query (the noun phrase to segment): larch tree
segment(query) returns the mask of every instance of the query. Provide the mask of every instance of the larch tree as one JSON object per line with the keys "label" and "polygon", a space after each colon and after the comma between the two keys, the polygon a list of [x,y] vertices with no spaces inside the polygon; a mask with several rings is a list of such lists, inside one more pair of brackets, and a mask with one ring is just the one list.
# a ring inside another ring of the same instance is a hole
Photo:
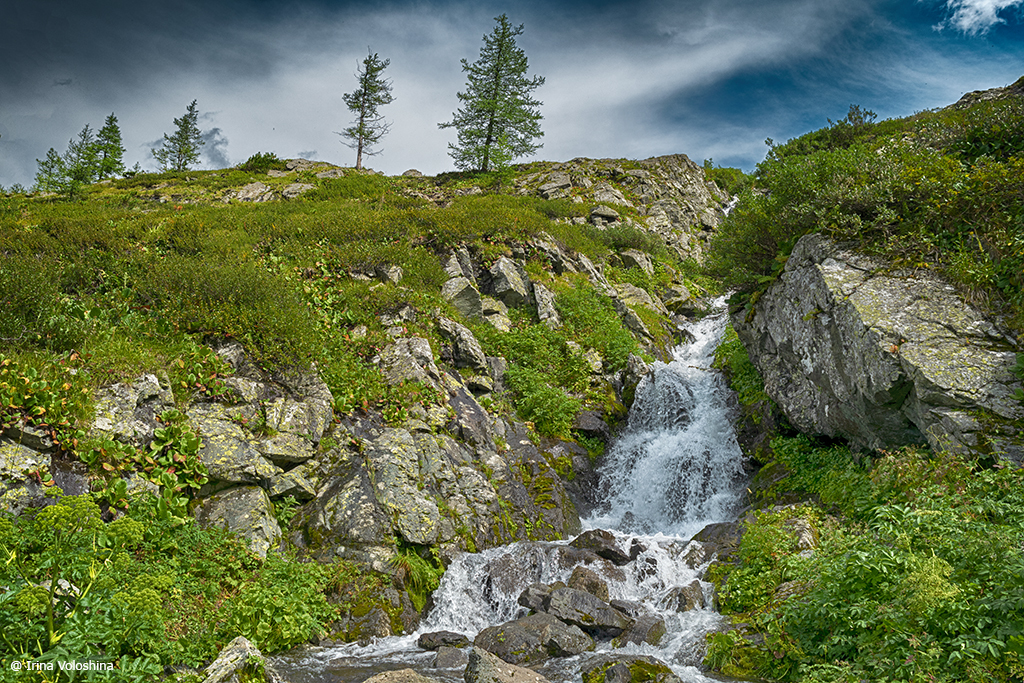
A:
{"label": "larch tree", "polygon": [[102,179],[124,174],[125,168],[123,161],[124,148],[122,142],[122,138],[117,119],[112,112],[106,119],[103,126],[97,134],[95,144],[97,153],[98,177]]}
{"label": "larch tree", "polygon": [[165,132],[163,144],[160,148],[152,150],[153,155],[163,171],[185,171],[199,160],[200,150],[204,143],[198,124],[197,100],[193,100],[183,117],[174,119],[176,130],[174,134],[169,136]]}
{"label": "larch tree", "polygon": [[339,134],[350,141],[345,144],[357,151],[355,168],[361,171],[363,155],[372,156],[381,152],[372,148],[390,131],[390,124],[378,113],[378,108],[393,101],[391,82],[382,77],[382,72],[390,63],[389,59],[382,60],[374,53],[368,55],[357,69],[356,76],[359,87],[354,91],[343,95],[344,102],[355,117],[352,125]]}
{"label": "larch tree", "polygon": [[462,70],[468,74],[466,91],[456,93],[462,105],[449,122],[439,124],[440,128],[455,127],[458,132],[458,144],[449,143],[449,154],[459,169],[488,172],[496,162],[506,164],[517,158],[531,154],[542,146],[536,139],[543,136],[540,126],[541,115],[538,108],[542,103],[532,98],[530,93],[545,83],[543,76],[527,77],[528,61],[522,49],[517,46],[515,38],[523,32],[523,25],[513,26],[504,13],[495,19],[497,23],[492,33],[484,36],[479,59],[471,65],[466,59],[461,60]]}

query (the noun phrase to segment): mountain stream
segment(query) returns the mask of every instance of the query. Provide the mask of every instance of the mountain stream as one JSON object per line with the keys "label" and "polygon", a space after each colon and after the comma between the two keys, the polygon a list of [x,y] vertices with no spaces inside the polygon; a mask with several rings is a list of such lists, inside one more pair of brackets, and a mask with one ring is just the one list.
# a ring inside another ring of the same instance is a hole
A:
{"label": "mountain stream", "polygon": [[[698,669],[704,654],[705,634],[724,625],[727,621],[710,607],[678,612],[679,589],[699,579],[709,559],[695,553],[689,539],[709,523],[734,520],[745,485],[741,455],[729,414],[728,389],[720,373],[710,367],[725,327],[724,300],[718,301],[714,312],[688,328],[692,341],[677,348],[672,363],[658,363],[638,387],[626,429],[609,448],[600,471],[604,502],[583,528],[612,530],[620,547],[628,550],[635,542],[642,550],[634,561],[603,576],[608,583],[610,598],[641,603],[664,617],[667,631],[659,646],[630,644],[615,653],[652,655],[667,663],[685,683],[712,681]],[[419,634],[449,629],[473,637],[482,629],[524,616],[527,611],[516,602],[526,585],[568,580],[573,568],[559,561],[566,542],[520,543],[462,555],[450,564],[434,597],[434,605],[415,634],[381,639],[371,644],[304,648],[273,659],[274,666],[292,683],[359,683],[372,675],[390,669],[411,668],[442,681],[463,681],[463,669],[433,669],[435,653],[421,650],[415,643]],[[537,670],[554,683],[580,681],[580,664],[593,652],[572,657],[551,659]],[[712,585],[701,582],[706,604],[710,604]],[[611,648],[608,643],[598,644],[598,652]]]}

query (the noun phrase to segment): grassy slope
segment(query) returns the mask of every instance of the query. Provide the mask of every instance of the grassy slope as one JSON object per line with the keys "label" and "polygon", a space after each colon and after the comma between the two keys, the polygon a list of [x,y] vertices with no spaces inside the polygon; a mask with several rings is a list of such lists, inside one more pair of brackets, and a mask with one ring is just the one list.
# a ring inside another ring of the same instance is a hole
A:
{"label": "grassy slope", "polygon": [[[85,462],[94,480],[94,502],[69,498],[56,508],[64,515],[0,519],[0,614],[0,678],[16,677],[6,664],[11,657],[98,657],[119,662],[126,680],[153,674],[169,663],[199,664],[238,633],[270,652],[293,646],[337,621],[366,612],[392,580],[340,562],[327,568],[275,556],[258,563],[230,536],[194,528],[184,507],[204,476],[196,461],[194,436],[175,416],[166,416],[167,430],[156,459],[181,457],[176,473],[121,444],[85,437],[95,389],[148,372],[168,372],[179,403],[218,394],[226,365],[210,352],[209,343],[236,338],[264,365],[315,363],[335,396],[335,414],[375,410],[394,425],[405,421],[409,407],[439,398],[413,382],[393,387],[371,361],[390,340],[380,316],[410,304],[421,313],[406,333],[425,337],[439,349],[433,310],[457,319],[459,315],[439,294],[446,277],[439,257],[458,245],[468,245],[486,264],[515,251],[527,252],[527,271],[554,291],[565,325],[556,333],[539,324],[534,315],[515,311],[513,332],[503,334],[468,320],[488,353],[508,357],[511,396],[488,407],[532,421],[540,433],[567,436],[573,414],[587,406],[615,414],[622,406],[589,380],[590,369],[569,342],[600,351],[608,371],[620,368],[638,347],[605,298],[580,277],[555,275],[543,257],[529,253],[527,241],[545,231],[568,248],[601,262],[617,249],[644,248],[663,258],[655,276],[608,266],[608,277],[654,290],[668,281],[668,254],[650,235],[629,227],[603,230],[551,220],[586,214],[590,206],[489,193],[465,196],[460,190],[495,180],[458,174],[440,178],[394,178],[349,172],[344,178],[319,179],[312,170],[280,178],[233,168],[225,171],[149,174],[89,187],[75,201],[39,196],[0,196],[0,424],[24,423],[53,435],[68,456]],[[97,504],[127,505],[123,475],[144,469],[162,485],[160,498],[133,502],[119,532],[99,523]],[[226,193],[255,180],[277,191],[296,181],[316,186],[300,199],[255,204],[223,203]],[[29,584],[57,578],[92,587],[85,602],[61,595],[48,611],[47,597]],[[377,268],[397,265],[404,271],[399,284],[377,282]],[[276,501],[282,523],[294,511],[286,501]],[[52,482],[45,467],[32,474],[45,484]]]}
{"label": "grassy slope", "polygon": [[[844,444],[816,441],[792,431],[776,417],[741,344],[733,337],[718,351],[744,406],[747,426],[761,421],[770,427],[756,454],[764,465],[751,491],[761,511],[748,521],[737,564],[713,566],[709,574],[718,583],[721,608],[740,624],[736,630],[711,636],[707,663],[730,675],[804,681],[1022,681],[1024,671],[1024,471],[985,465],[918,448],[853,455]],[[874,124],[841,122],[775,147],[758,170],[756,182],[714,240],[710,269],[746,296],[755,295],[777,275],[797,238],[818,229],[889,258],[895,265],[939,270],[977,303],[1002,316],[1021,339],[1024,327],[1024,101],[1019,97],[966,102],[962,106]],[[798,545],[800,532],[809,530],[818,547],[810,554]]]}

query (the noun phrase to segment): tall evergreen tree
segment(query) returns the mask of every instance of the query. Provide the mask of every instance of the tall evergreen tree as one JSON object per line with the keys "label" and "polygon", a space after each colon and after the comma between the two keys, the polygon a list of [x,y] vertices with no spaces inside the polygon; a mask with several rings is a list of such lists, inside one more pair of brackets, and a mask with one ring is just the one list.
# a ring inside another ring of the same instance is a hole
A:
{"label": "tall evergreen tree", "polygon": [[123,161],[123,156],[125,149],[122,144],[122,139],[116,116],[112,112],[106,119],[103,127],[99,130],[95,142],[98,160],[98,175],[100,179],[112,177],[124,173],[125,169]]}
{"label": "tall evergreen tree", "polygon": [[449,144],[449,154],[459,169],[489,171],[495,160],[495,150],[500,158],[511,160],[531,154],[543,145],[533,141],[543,135],[539,123],[542,117],[537,108],[542,104],[529,95],[546,80],[540,76],[527,78],[528,62],[524,52],[516,44],[515,38],[523,32],[523,24],[513,27],[504,13],[495,19],[497,23],[492,33],[484,36],[479,60],[470,65],[466,59],[461,60],[463,71],[468,73],[466,90],[456,94],[463,105],[453,116],[452,121],[439,124],[441,128],[455,127],[458,131],[458,144]]}
{"label": "tall evergreen tree", "polygon": [[198,120],[197,101],[193,100],[183,117],[174,119],[174,123],[177,128],[174,134],[170,136],[165,133],[162,148],[152,150],[153,155],[164,171],[187,171],[190,166],[198,161],[200,154],[200,149],[204,144],[197,124]]}
{"label": "tall evergreen tree", "polygon": [[391,91],[391,83],[380,75],[390,63],[389,59],[381,60],[376,53],[368,55],[357,69],[356,75],[359,86],[354,92],[342,95],[346,105],[356,115],[352,125],[339,134],[352,141],[344,143],[357,151],[356,169],[362,169],[362,155],[375,156],[380,151],[373,151],[372,147],[390,130],[390,125],[378,112],[378,107],[388,104],[394,100]]}

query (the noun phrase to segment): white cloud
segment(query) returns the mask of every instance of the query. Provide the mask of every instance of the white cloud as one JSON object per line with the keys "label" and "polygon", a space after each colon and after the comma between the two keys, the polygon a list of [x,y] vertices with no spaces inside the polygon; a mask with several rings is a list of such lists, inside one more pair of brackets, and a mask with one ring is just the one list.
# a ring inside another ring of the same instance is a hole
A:
{"label": "white cloud", "polygon": [[1005,23],[1005,19],[1000,18],[999,13],[1007,9],[1022,6],[1024,0],[947,0],[947,6],[952,13],[947,20],[948,24],[969,35],[983,34],[999,23]]}

